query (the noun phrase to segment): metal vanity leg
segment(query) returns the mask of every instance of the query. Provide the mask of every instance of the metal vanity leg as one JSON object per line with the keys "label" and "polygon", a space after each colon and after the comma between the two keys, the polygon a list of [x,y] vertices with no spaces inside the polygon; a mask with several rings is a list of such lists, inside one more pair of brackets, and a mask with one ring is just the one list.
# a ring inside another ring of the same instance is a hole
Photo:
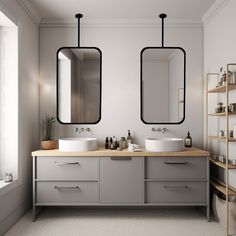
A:
{"label": "metal vanity leg", "polygon": [[207,210],[206,208],[207,214],[207,221],[210,222],[210,165],[209,156],[207,159]]}
{"label": "metal vanity leg", "polygon": [[33,206],[32,211],[32,221],[35,222],[36,220],[36,208],[37,207]]}
{"label": "metal vanity leg", "polygon": [[33,196],[32,200],[33,198],[32,216],[32,221],[35,222],[36,220],[36,208],[35,204],[36,200],[35,185],[36,171],[35,172],[36,166],[36,158],[37,157],[33,156],[33,191],[32,196],[33,194],[32,198]]}

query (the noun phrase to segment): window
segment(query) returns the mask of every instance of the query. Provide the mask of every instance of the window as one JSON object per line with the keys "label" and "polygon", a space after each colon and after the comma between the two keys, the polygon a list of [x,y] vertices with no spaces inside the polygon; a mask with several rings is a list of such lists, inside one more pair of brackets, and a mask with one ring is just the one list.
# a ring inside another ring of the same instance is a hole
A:
{"label": "window", "polygon": [[16,25],[5,15],[0,11],[0,178],[4,178],[5,173],[11,173],[15,181],[18,177],[18,30]]}

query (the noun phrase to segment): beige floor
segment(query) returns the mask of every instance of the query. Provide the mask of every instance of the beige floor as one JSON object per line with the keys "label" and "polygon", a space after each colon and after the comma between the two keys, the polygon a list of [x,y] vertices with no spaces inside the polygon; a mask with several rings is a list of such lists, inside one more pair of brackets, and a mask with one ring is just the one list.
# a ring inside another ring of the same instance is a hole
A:
{"label": "beige floor", "polygon": [[36,222],[31,222],[31,212],[28,213],[12,228],[8,232],[5,236],[224,236],[224,230],[222,226],[215,222],[208,222],[202,213],[193,209],[157,209],[153,210],[143,209],[77,209],[66,209],[50,208],[41,212]]}

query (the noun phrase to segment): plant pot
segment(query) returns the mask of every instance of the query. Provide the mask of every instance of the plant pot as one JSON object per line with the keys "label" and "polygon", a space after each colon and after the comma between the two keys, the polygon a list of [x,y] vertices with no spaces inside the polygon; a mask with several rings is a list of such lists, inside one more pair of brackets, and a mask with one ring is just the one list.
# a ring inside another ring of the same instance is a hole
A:
{"label": "plant pot", "polygon": [[58,147],[58,143],[57,140],[42,140],[41,143],[41,148],[45,150],[47,150],[56,149]]}

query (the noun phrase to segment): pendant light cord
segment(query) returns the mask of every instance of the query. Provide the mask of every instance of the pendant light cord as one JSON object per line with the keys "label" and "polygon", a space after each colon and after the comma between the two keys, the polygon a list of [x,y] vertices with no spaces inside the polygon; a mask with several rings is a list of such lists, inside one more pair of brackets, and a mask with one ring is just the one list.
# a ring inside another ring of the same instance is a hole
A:
{"label": "pendant light cord", "polygon": [[83,15],[79,13],[74,16],[78,19],[78,47],[80,47],[80,20],[83,16]]}
{"label": "pendant light cord", "polygon": [[167,15],[163,13],[159,15],[159,18],[163,19],[162,20],[162,34],[161,39],[162,43],[162,47],[164,47],[164,20],[167,16]]}

